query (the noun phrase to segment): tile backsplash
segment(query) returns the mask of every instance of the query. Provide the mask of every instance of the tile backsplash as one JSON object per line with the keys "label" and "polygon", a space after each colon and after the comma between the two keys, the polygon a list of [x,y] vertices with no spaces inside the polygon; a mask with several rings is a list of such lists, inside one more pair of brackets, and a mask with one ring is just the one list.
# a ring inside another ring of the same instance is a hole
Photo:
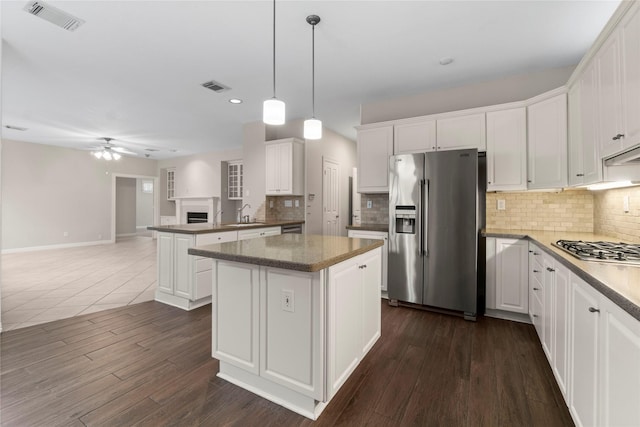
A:
{"label": "tile backsplash", "polygon": [[[267,196],[265,204],[266,208],[266,220],[269,221],[279,220],[288,221],[301,221],[305,220],[304,211],[304,196]],[[296,207],[296,200],[298,204]]]}
{"label": "tile backsplash", "polygon": [[[640,244],[640,186],[631,187],[604,191],[594,191],[594,232]],[[625,213],[624,204],[624,199],[626,196],[629,200],[629,211]]]}
{"label": "tile backsplash", "polygon": [[[361,223],[366,224],[386,224],[389,220],[389,193],[367,194],[362,193],[361,196]],[[367,208],[367,202],[371,201],[371,208]]]}
{"label": "tile backsplash", "polygon": [[[514,230],[535,230],[581,232],[594,232],[594,197],[592,192],[585,190],[570,190],[559,192],[526,192],[486,193],[486,224],[487,228]],[[498,210],[498,200],[504,200],[505,210]]]}

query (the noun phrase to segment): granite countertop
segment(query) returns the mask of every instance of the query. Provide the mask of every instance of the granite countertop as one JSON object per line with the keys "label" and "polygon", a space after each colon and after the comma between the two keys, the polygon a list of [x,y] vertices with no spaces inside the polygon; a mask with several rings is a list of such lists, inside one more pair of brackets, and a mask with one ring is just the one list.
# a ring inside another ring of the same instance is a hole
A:
{"label": "granite countertop", "polygon": [[359,225],[350,225],[346,226],[347,231],[348,230],[352,230],[373,231],[388,232],[389,227],[388,224],[361,224]]}
{"label": "granite countertop", "polygon": [[200,234],[241,230],[246,229],[265,228],[263,227],[290,225],[300,224],[304,224],[306,221],[270,221],[264,222],[249,223],[248,225],[236,226],[228,224],[214,225],[210,223],[204,223],[184,224],[172,225],[150,226],[146,228],[149,230],[187,234]]}
{"label": "granite countertop", "polygon": [[550,244],[562,239],[569,240],[598,241],[621,241],[619,239],[604,235],[591,233],[561,232],[549,232],[534,230],[524,230],[520,231],[493,229],[487,229],[482,232],[487,237],[512,238],[528,238],[538,245],[541,249],[548,253],[579,277],[594,288],[603,294],[635,318],[640,320],[640,266],[627,265],[589,261],[583,261]]}
{"label": "granite countertop", "polygon": [[206,257],[306,272],[315,272],[374,249],[383,245],[383,241],[375,239],[356,239],[338,236],[305,235],[301,234],[286,234],[259,238],[195,247],[188,250],[188,254]]}

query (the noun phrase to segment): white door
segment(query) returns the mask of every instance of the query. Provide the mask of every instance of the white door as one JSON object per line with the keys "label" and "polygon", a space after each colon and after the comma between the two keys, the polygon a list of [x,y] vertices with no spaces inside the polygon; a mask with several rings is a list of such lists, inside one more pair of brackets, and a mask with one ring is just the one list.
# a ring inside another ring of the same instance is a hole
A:
{"label": "white door", "polygon": [[327,159],[323,159],[323,234],[336,236],[340,235],[340,221],[339,214],[340,210],[339,201],[339,168],[338,163]]}
{"label": "white door", "polygon": [[352,197],[352,212],[351,225],[361,225],[361,196],[359,192],[358,194],[357,187],[357,177],[358,169],[353,167],[353,174]]}

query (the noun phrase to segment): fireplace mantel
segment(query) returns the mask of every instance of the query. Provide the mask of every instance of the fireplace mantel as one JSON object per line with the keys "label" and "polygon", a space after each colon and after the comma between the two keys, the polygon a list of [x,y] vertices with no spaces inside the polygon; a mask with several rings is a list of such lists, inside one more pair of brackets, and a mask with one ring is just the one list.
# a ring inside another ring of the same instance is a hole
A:
{"label": "fireplace mantel", "polygon": [[214,216],[217,212],[218,206],[218,197],[208,196],[199,197],[175,197],[176,207],[176,216],[178,224],[187,224],[187,212],[205,212],[208,214],[207,223],[216,223]]}

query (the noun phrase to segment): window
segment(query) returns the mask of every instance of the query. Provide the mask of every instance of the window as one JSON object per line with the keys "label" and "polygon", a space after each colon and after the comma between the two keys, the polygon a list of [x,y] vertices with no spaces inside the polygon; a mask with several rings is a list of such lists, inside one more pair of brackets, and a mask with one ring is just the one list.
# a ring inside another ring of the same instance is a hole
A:
{"label": "window", "polygon": [[228,199],[233,200],[241,200],[243,196],[243,165],[241,161],[232,161],[228,163]]}

